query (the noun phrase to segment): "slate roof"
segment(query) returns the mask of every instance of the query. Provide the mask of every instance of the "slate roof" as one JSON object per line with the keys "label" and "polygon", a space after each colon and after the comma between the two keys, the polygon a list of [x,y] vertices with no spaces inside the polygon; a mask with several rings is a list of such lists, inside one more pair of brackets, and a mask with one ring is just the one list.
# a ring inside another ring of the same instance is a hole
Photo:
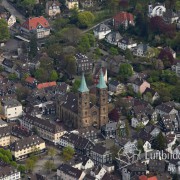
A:
{"label": "slate roof", "polygon": [[26,137],[15,142],[10,145],[11,152],[12,151],[19,151],[25,149],[29,147],[31,147],[35,145],[40,145],[38,144],[44,143],[44,140],[43,140],[39,137],[35,135],[27,137]]}
{"label": "slate roof", "polygon": [[4,126],[6,127],[0,127],[0,138],[8,136],[10,136],[11,132],[11,128],[8,126]]}
{"label": "slate roof", "polygon": [[172,130],[174,126],[170,117],[170,115],[162,115],[161,118],[164,125],[166,129],[168,129]]}
{"label": "slate roof", "polygon": [[153,97],[155,94],[156,93],[158,93],[152,89],[147,87],[143,94],[144,96],[146,93],[150,93]]}
{"label": "slate roof", "polygon": [[60,1],[52,0],[54,1],[49,1],[47,2],[48,6],[48,7],[53,6],[60,6],[62,4],[58,2]]}
{"label": "slate roof", "polygon": [[153,159],[155,160],[150,159],[149,163],[148,167],[149,165],[149,171],[156,172],[165,172],[165,161],[163,160],[159,160]]}
{"label": "slate roof", "polygon": [[104,129],[106,131],[111,130],[109,131],[113,130],[117,130],[117,122],[112,122],[108,123],[103,126],[102,125],[102,129]]}
{"label": "slate roof", "polygon": [[101,32],[107,31],[111,30],[108,26],[103,23],[100,24],[94,28],[94,31]]}
{"label": "slate roof", "polygon": [[106,36],[105,35],[106,39],[111,39],[112,42],[116,42],[120,40],[121,38],[122,40],[122,37],[119,32],[112,32],[108,33]]}
{"label": "slate roof", "polygon": [[136,78],[133,83],[134,84],[139,85],[137,86],[141,86],[143,83],[144,82],[143,79],[137,78]]}
{"label": "slate roof", "polygon": [[165,104],[161,104],[161,105],[156,106],[156,110],[157,109],[166,113],[170,113],[173,109],[174,108]]}
{"label": "slate roof", "polygon": [[121,83],[119,81],[115,80],[114,80],[109,83],[109,84],[115,86],[117,86]]}
{"label": "slate roof", "polygon": [[69,166],[71,165],[65,164],[63,164],[59,166],[58,170],[62,171],[63,173],[68,175],[77,179],[79,179],[82,173],[82,171],[73,167]]}
{"label": "slate roof", "polygon": [[104,155],[105,154],[107,150],[104,146],[97,144],[96,144],[92,150],[92,152],[99,153],[97,154]]}
{"label": "slate roof", "polygon": [[119,42],[126,45],[134,44],[135,43],[131,38],[125,37],[121,39],[120,38]]}
{"label": "slate roof", "polygon": [[14,64],[13,61],[5,58],[2,63],[3,65],[9,67],[9,68],[13,68]]}

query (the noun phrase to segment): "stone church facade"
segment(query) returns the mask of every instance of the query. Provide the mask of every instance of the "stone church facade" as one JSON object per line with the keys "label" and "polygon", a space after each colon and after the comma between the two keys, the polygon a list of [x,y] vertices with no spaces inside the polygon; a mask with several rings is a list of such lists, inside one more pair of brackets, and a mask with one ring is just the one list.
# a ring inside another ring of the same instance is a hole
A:
{"label": "stone church facade", "polygon": [[90,103],[90,96],[88,87],[87,87],[84,75],[82,75],[81,85],[80,86],[77,94],[69,93],[57,99],[57,114],[59,119],[64,122],[65,125],[69,127],[76,128],[80,128],[92,126],[99,128],[103,125],[107,123],[108,123],[108,92],[106,83],[105,83],[102,70],[101,71],[99,81],[99,82],[96,87],[96,98],[97,100],[95,104]]}

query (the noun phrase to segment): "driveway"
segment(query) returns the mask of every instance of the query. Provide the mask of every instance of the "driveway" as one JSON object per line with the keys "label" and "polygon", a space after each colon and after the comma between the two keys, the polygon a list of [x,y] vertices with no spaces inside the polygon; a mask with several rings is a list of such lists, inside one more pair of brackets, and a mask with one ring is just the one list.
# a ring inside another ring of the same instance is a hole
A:
{"label": "driveway", "polygon": [[25,21],[25,17],[20,13],[6,0],[2,0],[2,4],[1,2],[2,6],[3,6],[13,15],[17,17],[15,18],[18,18],[21,22],[21,23]]}

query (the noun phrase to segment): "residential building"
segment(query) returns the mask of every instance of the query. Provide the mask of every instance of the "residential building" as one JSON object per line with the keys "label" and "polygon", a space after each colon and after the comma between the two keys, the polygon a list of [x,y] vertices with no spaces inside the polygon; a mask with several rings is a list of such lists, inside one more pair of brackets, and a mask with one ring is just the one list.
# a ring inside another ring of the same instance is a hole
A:
{"label": "residential building", "polygon": [[150,88],[146,88],[142,95],[144,100],[150,103],[153,103],[160,98],[159,94],[157,92]]}
{"label": "residential building", "polygon": [[22,116],[23,111],[22,106],[22,104],[18,101],[15,99],[13,99],[9,98],[11,99],[6,99],[1,101],[2,112],[3,114],[7,119],[8,120],[14,120],[21,116]]}
{"label": "residential building", "polygon": [[7,127],[8,125],[6,122],[0,119],[0,128],[3,127]]}
{"label": "residential building", "polygon": [[123,50],[130,49],[137,46],[137,43],[135,42],[130,38],[125,37],[121,39],[120,39],[118,43],[118,47]]}
{"label": "residential building", "polygon": [[0,162],[0,180],[19,180],[21,179],[21,175],[20,171],[19,171],[14,167],[1,161]]}
{"label": "residential building", "polygon": [[37,80],[34,78],[30,76],[28,76],[25,80],[26,85],[31,88],[35,88],[37,85]]}
{"label": "residential building", "polygon": [[35,135],[27,137],[26,137],[17,141],[15,141],[15,142],[11,144],[10,149],[13,156],[16,160],[20,160],[26,158],[32,153],[40,153],[44,152],[46,148],[45,141],[43,140],[39,137]]}
{"label": "residential building", "polygon": [[175,70],[176,75],[179,77],[180,77],[180,63],[178,62],[177,62],[173,65],[171,66],[173,67],[171,67],[174,72]]}
{"label": "residential building", "polygon": [[16,17],[14,15],[10,15],[10,13],[7,17],[7,19],[8,27],[11,28],[16,22]]}
{"label": "residential building", "polygon": [[113,45],[117,45],[119,41],[119,40],[123,38],[120,34],[121,33],[114,31],[116,32],[111,32],[105,36],[105,40],[109,43]]}
{"label": "residential building", "polygon": [[149,171],[152,172],[162,173],[165,172],[165,165],[166,165],[164,160],[150,159],[148,166],[149,167]]}
{"label": "residential building", "polygon": [[112,154],[109,149],[108,151],[106,148],[107,147],[101,146],[103,145],[96,144],[92,150],[91,149],[91,154],[90,156],[93,161],[95,164],[95,165],[99,165],[103,166],[101,165],[108,163],[112,163]]}
{"label": "residential building", "polygon": [[24,127],[30,131],[34,128],[36,129],[40,137],[53,143],[56,144],[59,142],[59,138],[65,134],[66,132],[64,128],[63,127],[56,124],[50,121],[41,119],[36,117],[34,117],[30,115],[26,115],[21,118],[19,118],[20,124]]}
{"label": "residential building", "polygon": [[100,166],[95,166],[90,172],[90,177],[92,178],[89,178],[95,180],[93,179],[97,180],[95,179],[99,180],[103,180],[102,179],[107,172],[105,168]]}
{"label": "residential building", "polygon": [[107,78],[107,69],[104,67],[100,68],[102,67],[95,67],[93,71],[93,80],[95,85],[96,85],[99,83],[100,73],[102,68],[103,76],[104,76],[104,80],[107,84],[108,79]]}
{"label": "residential building", "polygon": [[49,82],[37,84],[37,89],[41,89],[49,87],[56,86],[58,84],[54,81],[50,82]]}
{"label": "residential building", "polygon": [[150,84],[146,81],[142,79],[138,78],[137,77],[134,81],[133,83],[132,81],[132,87],[134,92],[137,93],[141,93],[141,94],[145,92],[146,88],[150,88]]}
{"label": "residential building", "polygon": [[161,117],[158,123],[159,123],[161,130],[166,133],[170,132],[174,132],[175,131],[175,127],[172,120],[171,121],[170,115],[164,115],[166,114],[162,115],[161,116]]}
{"label": "residential building", "polygon": [[163,16],[163,12],[164,14],[166,12],[166,8],[164,4],[157,3],[153,5],[153,4],[150,3],[148,6],[148,16],[151,17],[159,16]]}
{"label": "residential building", "polygon": [[135,128],[137,128],[137,127],[142,125],[145,126],[148,124],[149,120],[149,119],[146,114],[138,114],[138,116],[137,114],[135,118],[134,116],[131,120],[131,126]]}
{"label": "residential building", "polygon": [[21,33],[23,33],[29,36],[31,36],[33,32],[34,33],[36,34],[38,40],[39,39],[44,38],[50,35],[50,26],[47,20],[48,19],[46,19],[42,16],[39,17],[31,17],[26,20],[21,26],[20,31],[21,29]]}
{"label": "residential building", "polygon": [[1,64],[5,71],[9,72],[10,73],[14,73],[14,62],[12,60],[8,59],[5,58],[2,62],[2,64]]}
{"label": "residential building", "polygon": [[94,35],[96,38],[100,40],[105,38],[105,36],[111,32],[111,30],[108,26],[103,23],[100,24],[93,29]]}
{"label": "residential building", "polygon": [[77,71],[76,70],[77,74],[81,75],[79,74],[82,74],[83,72],[85,73],[92,72],[93,66],[93,61],[90,59],[85,55],[80,53],[77,53],[75,56]]}
{"label": "residential building", "polygon": [[121,94],[121,93],[125,92],[125,88],[124,84],[123,84],[116,80],[114,80],[110,82],[109,85],[109,91],[115,93],[117,96],[117,94]]}
{"label": "residential building", "polygon": [[163,18],[166,22],[171,24],[172,23],[177,23],[179,18],[179,17],[178,13],[177,13],[170,9],[167,10],[167,11],[163,13]]}
{"label": "residential building", "polygon": [[84,171],[78,169],[70,166],[71,165],[66,164],[62,164],[62,166],[61,164],[57,170],[57,177],[61,179],[60,180],[83,180],[83,179],[85,175]]}
{"label": "residential building", "polygon": [[139,44],[134,48],[133,49],[133,53],[135,56],[144,57],[153,57],[154,55],[152,51],[152,48],[147,44],[139,43],[141,44]]}
{"label": "residential building", "polygon": [[83,8],[88,8],[92,7],[97,3],[93,0],[80,0],[80,4],[81,4]]}
{"label": "residential building", "polygon": [[4,126],[6,127],[0,127],[0,146],[5,147],[10,145],[11,130],[12,129],[8,126]]}
{"label": "residential building", "polygon": [[172,48],[168,47],[165,47],[162,49],[168,53],[171,53],[174,59],[176,59],[176,53]]}
{"label": "residential building", "polygon": [[58,144],[62,147],[66,147],[69,146],[73,148],[78,154],[89,156],[92,149],[93,149],[94,145],[91,141],[85,138],[73,133],[68,133],[64,134],[64,135],[60,137],[59,142]]}
{"label": "residential building", "polygon": [[108,123],[105,125],[101,127],[101,132],[104,137],[108,139],[109,138],[115,138],[117,133],[117,122],[111,122],[109,123]]}
{"label": "residential building", "polygon": [[170,133],[168,134],[167,134],[165,138],[167,143],[167,147],[166,151],[170,153],[173,153],[173,146],[175,146],[176,145],[177,137],[175,133]]}
{"label": "residential building", "polygon": [[133,14],[126,12],[120,12],[114,16],[113,19],[113,25],[115,29],[117,29],[121,27],[122,26],[126,29],[127,29],[129,25],[133,26],[135,25],[134,20]]}
{"label": "residential building", "polygon": [[61,10],[60,9],[60,5],[59,1],[53,0],[51,1],[47,1],[46,4],[46,12],[48,16],[53,17],[57,15],[58,14],[60,14]]}
{"label": "residential building", "polygon": [[65,4],[68,9],[78,9],[79,8],[79,4],[78,0],[66,0]]}

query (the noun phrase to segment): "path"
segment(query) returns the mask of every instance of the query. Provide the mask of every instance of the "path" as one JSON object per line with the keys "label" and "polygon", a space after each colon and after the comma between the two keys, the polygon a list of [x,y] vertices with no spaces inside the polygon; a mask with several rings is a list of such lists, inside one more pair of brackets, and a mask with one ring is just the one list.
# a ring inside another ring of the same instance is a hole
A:
{"label": "path", "polygon": [[3,0],[1,4],[3,5],[1,6],[4,6],[9,12],[15,16],[17,17],[15,18],[17,18],[22,22],[26,21],[25,20],[25,17],[14,8],[7,0]]}

